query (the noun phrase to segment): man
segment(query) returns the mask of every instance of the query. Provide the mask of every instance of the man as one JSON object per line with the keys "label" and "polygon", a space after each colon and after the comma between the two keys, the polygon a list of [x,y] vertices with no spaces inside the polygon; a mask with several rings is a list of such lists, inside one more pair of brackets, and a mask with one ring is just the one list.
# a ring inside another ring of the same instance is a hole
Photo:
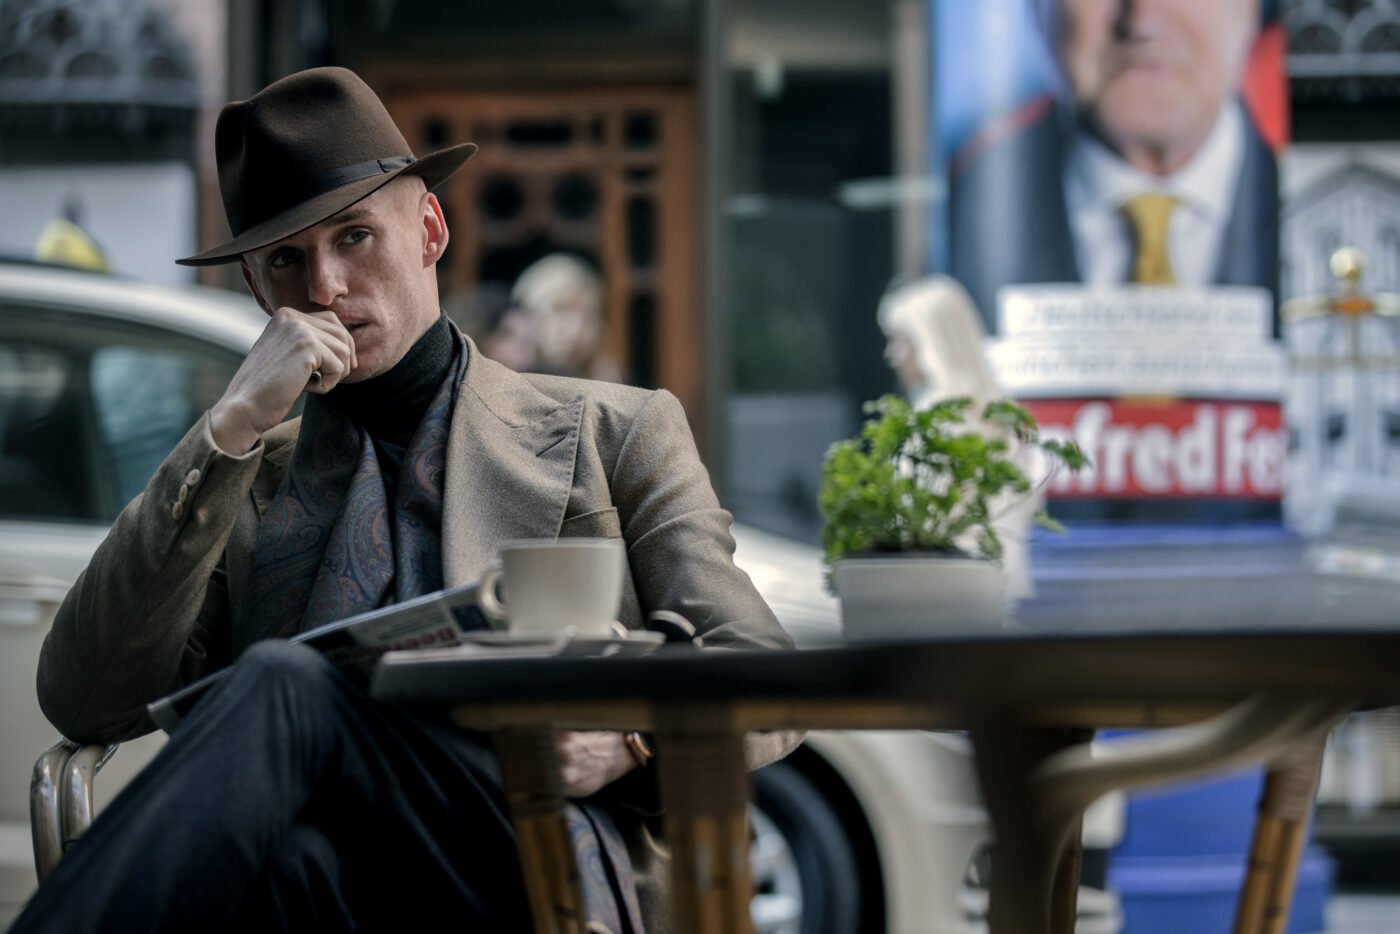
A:
{"label": "man", "polygon": [[1258,0],[1037,0],[1037,9],[1062,80],[1061,100],[1039,99],[975,137],[957,157],[951,178],[952,273],[969,288],[990,328],[995,329],[997,288],[1009,284],[1078,281],[1093,285],[1126,283],[1202,286],[1213,284],[1255,285],[1278,290],[1276,161],[1238,99],[1244,68],[1259,25]]}
{"label": "man", "polygon": [[[513,931],[531,926],[503,795],[488,742],[437,719],[379,706],[314,651],[278,638],[355,612],[476,579],[506,538],[621,536],[630,557],[620,621],[635,628],[652,609],[679,610],[716,646],[783,646],[789,643],[749,580],[733,566],[728,514],[719,508],[674,396],[555,377],[522,377],[477,354],[439,310],[435,267],[449,240],[435,188],[476,149],[467,143],[416,160],[374,93],[348,70],[328,68],[294,74],[223,110],[215,133],[221,188],[234,239],[182,263],[241,262],[244,280],[271,320],[218,403],[191,429],[121,516],[61,609],[42,653],[38,682],[44,712],[68,738],[103,743],[147,732],[144,704],[225,664],[233,671],[193,710],[154,761],[110,806],[41,887],[13,930],[391,929],[445,916],[467,929]],[[614,733],[564,733],[556,747],[570,797],[573,843],[587,872],[589,917],[610,930],[665,930],[662,856],[643,823],[653,789],[640,753]],[[779,757],[791,744],[775,735],[752,741],[753,765]],[[301,394],[308,393],[302,419],[281,423]]]}

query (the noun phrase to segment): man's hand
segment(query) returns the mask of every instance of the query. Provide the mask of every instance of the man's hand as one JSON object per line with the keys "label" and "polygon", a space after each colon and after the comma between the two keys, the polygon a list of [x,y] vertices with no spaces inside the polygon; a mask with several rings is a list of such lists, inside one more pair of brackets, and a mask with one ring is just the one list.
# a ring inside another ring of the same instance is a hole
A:
{"label": "man's hand", "polygon": [[[282,421],[302,392],[325,393],[347,376],[356,364],[354,340],[332,311],[302,312],[283,306],[271,315],[271,319],[210,414],[212,439],[226,453],[237,456],[252,450],[261,435]],[[313,371],[322,374],[319,382],[310,381]]]}
{"label": "man's hand", "polygon": [[561,731],[556,734],[555,748],[556,756],[567,798],[588,797],[633,769],[637,765],[620,733],[600,731]]}

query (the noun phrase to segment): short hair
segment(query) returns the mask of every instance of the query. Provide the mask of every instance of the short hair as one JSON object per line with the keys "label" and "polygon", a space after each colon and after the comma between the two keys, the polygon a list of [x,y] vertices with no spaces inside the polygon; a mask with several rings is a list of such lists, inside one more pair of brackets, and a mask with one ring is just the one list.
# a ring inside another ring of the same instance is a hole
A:
{"label": "short hair", "polygon": [[901,335],[910,342],[918,368],[931,383],[925,401],[964,396],[972,398],[979,413],[982,405],[1002,394],[985,356],[985,331],[974,301],[963,286],[950,276],[934,275],[897,286],[882,298],[877,314],[878,323],[887,337]]}
{"label": "short hair", "polygon": [[586,293],[591,298],[601,315],[603,302],[603,282],[597,271],[584,260],[566,253],[556,253],[545,256],[522,272],[511,291],[511,297],[514,301],[531,309],[546,310],[554,307],[564,301]]}

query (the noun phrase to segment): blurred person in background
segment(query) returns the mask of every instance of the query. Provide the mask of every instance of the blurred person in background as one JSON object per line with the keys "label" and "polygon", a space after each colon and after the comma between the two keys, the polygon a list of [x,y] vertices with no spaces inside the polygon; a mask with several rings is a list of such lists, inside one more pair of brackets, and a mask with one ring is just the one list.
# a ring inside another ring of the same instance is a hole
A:
{"label": "blurred person in background", "polygon": [[528,309],[536,321],[539,367],[546,372],[616,382],[624,381],[623,368],[604,350],[605,293],[602,279],[591,265],[569,254],[555,253],[538,260],[520,274],[511,292],[512,299]]}
{"label": "blurred person in background", "polygon": [[512,299],[508,286],[498,282],[484,282],[472,290],[455,296],[444,303],[444,311],[465,334],[473,339],[482,354],[517,372],[541,372],[538,361],[538,323],[524,306]]}
{"label": "blurred person in background", "polygon": [[[877,312],[878,323],[887,340],[885,357],[911,404],[922,410],[946,399],[969,398],[972,403],[967,422],[969,430],[987,433],[991,430],[978,418],[988,402],[1004,397],[984,354],[985,333],[978,312],[965,288],[948,276],[932,276],[894,287],[883,298]],[[1044,506],[1044,494],[1038,491],[1027,495],[1005,494],[992,503],[993,526],[1003,546],[1002,562],[1008,603],[1034,595],[1029,554],[1029,533],[1035,516]]]}
{"label": "blurred person in background", "polygon": [[1278,188],[1275,158],[1240,97],[1249,54],[1260,28],[1259,0],[1031,0],[1059,75],[1059,100],[1043,96],[979,132],[956,156],[951,177],[951,272],[969,289],[988,322],[995,321],[997,288],[1016,283],[1079,282],[1098,286],[1128,283],[1201,287],[1216,284],[1254,285],[1278,291]]}

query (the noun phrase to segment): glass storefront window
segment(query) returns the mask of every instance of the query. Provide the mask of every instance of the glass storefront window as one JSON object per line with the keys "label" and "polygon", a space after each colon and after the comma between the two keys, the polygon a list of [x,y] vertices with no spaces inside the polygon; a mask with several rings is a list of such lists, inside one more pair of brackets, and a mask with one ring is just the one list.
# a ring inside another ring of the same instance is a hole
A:
{"label": "glass storefront window", "polygon": [[831,442],[854,431],[862,402],[894,386],[882,359],[883,341],[875,320],[876,306],[895,272],[895,215],[888,198],[868,194],[886,190],[895,170],[893,31],[890,3],[795,3],[790,0],[734,0],[728,18],[730,140],[721,242],[727,250],[729,292],[718,305],[730,315],[732,390],[723,418],[727,429],[727,499],[741,521],[788,536],[815,541],[821,527],[816,502],[822,454]]}

